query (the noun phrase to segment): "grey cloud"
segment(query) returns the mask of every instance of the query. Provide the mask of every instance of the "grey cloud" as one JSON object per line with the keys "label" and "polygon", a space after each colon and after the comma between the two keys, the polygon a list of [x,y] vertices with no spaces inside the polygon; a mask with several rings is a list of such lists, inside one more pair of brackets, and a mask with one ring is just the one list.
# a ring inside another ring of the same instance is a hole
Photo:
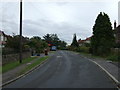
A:
{"label": "grey cloud", "polygon": [[57,2],[54,4],[60,5],[58,6],[63,6],[67,4],[69,4],[69,2]]}
{"label": "grey cloud", "polygon": [[4,32],[8,33],[6,34],[10,34],[14,33],[18,34],[18,28],[19,28],[18,24],[13,21],[11,21],[8,19],[9,20],[4,20],[0,21],[1,25],[2,23],[1,29],[5,31]]}
{"label": "grey cloud", "polygon": [[120,26],[120,0],[118,3],[118,23]]}
{"label": "grey cloud", "polygon": [[65,22],[57,24],[57,23],[52,22],[48,20],[45,20],[41,19],[43,20],[34,21],[30,20],[26,20],[24,21],[23,30],[24,35],[32,36],[33,35],[38,35],[42,37],[44,35],[48,33],[54,33],[58,34],[59,38],[68,42],[70,42],[72,39],[73,34],[76,33],[80,38],[87,37],[88,34],[89,36],[89,32],[90,31],[86,30],[80,26],[76,25],[72,25],[69,23],[65,23]]}
{"label": "grey cloud", "polygon": [[[32,37],[34,34],[35,36],[37,35],[41,37],[46,34],[49,33],[54,33],[58,34],[59,38],[68,42],[69,43],[73,42],[72,41],[73,35],[75,32],[77,35],[77,39],[81,38],[82,39],[83,39],[92,35],[92,29],[95,20],[100,11],[104,11],[111,15],[110,18],[112,17],[112,20],[114,20],[116,12],[115,9],[113,8],[111,8],[115,6],[112,3],[108,2],[101,2],[103,3],[95,2],[72,2],[52,2],[51,4],[47,3],[40,3],[35,2],[31,3],[24,3],[24,12],[23,31],[23,35]],[[19,7],[18,9],[19,4],[17,3],[7,3],[2,7],[0,7],[0,11],[1,13],[1,8],[3,8],[2,17],[2,21],[0,17],[0,29],[2,29],[6,32],[4,33],[10,34],[13,32],[17,34],[19,34]],[[108,10],[111,6],[110,12],[109,10]],[[59,19],[63,19],[63,21],[61,20]],[[119,21],[120,23],[120,18]],[[56,10],[55,8],[56,6]],[[59,12],[59,16],[58,14]],[[2,27],[1,25],[2,23]],[[59,10],[61,11],[58,11]]]}
{"label": "grey cloud", "polygon": [[[32,37],[33,36],[38,36],[42,37],[44,35],[48,33],[54,33],[58,34],[58,35],[61,40],[65,40],[66,42],[71,43],[73,36],[74,33],[78,34],[77,35],[77,39],[87,37],[90,33],[91,32],[83,28],[79,25],[73,25],[69,23],[64,22],[60,23],[58,23],[58,24],[48,20],[40,19],[38,21],[28,20],[24,20],[23,23],[23,35],[26,36]],[[6,33],[7,31],[10,35],[11,33],[12,32],[16,33],[19,32],[18,26],[19,28],[18,24],[17,24],[14,22],[7,20],[3,20],[2,24],[6,26],[3,26],[3,28],[6,27],[5,30]]]}

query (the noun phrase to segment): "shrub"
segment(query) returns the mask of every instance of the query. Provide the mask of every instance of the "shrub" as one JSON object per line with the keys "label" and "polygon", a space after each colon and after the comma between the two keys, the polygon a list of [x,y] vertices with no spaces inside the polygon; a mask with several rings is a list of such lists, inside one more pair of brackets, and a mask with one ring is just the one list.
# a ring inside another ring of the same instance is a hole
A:
{"label": "shrub", "polygon": [[83,46],[81,46],[77,48],[77,52],[82,52],[89,53],[89,47]]}
{"label": "shrub", "polygon": [[120,55],[119,55],[113,54],[115,55],[111,55],[107,57],[107,60],[115,61],[120,62]]}
{"label": "shrub", "polygon": [[71,46],[69,46],[68,49],[72,51],[77,51],[77,47]]}

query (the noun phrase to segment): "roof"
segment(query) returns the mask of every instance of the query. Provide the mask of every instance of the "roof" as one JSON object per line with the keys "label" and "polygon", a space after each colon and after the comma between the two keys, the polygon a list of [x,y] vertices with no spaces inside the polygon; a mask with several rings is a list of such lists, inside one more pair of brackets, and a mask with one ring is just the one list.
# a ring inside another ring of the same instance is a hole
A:
{"label": "roof", "polygon": [[3,30],[2,32],[0,29],[0,35],[2,35],[6,37],[9,36],[5,34]]}
{"label": "roof", "polygon": [[119,33],[120,33],[120,25],[116,28],[116,32]]}
{"label": "roof", "polygon": [[86,41],[91,39],[91,37],[87,38],[86,37]]}
{"label": "roof", "polygon": [[78,41],[79,45],[80,43],[84,43],[86,41],[90,41],[91,37],[89,37],[84,40],[79,39]]}

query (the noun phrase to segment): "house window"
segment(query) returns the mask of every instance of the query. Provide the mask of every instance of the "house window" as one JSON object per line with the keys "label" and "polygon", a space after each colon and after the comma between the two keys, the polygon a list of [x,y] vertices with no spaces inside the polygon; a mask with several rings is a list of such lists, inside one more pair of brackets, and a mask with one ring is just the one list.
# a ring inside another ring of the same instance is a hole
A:
{"label": "house window", "polygon": [[1,41],[3,41],[3,36],[1,36]]}
{"label": "house window", "polygon": [[1,34],[0,37],[0,41],[2,41],[1,38]]}
{"label": "house window", "polygon": [[7,40],[6,36],[5,38],[4,36],[5,40],[6,42]]}

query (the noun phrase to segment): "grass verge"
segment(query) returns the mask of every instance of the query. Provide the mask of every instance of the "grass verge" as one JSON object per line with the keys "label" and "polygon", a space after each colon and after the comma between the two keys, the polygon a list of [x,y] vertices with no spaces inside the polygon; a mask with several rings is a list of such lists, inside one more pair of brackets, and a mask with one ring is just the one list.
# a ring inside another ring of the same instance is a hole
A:
{"label": "grass verge", "polygon": [[100,59],[109,60],[115,62],[120,62],[120,55],[112,54],[111,54],[107,56],[101,57],[103,56],[97,56],[87,53],[79,52],[80,54],[89,58],[96,59]]}
{"label": "grass verge", "polygon": [[[2,67],[2,73],[4,73],[19,66],[21,65],[18,61],[14,61],[16,62],[12,62],[3,66]],[[22,64],[24,64],[33,60],[37,58],[38,57],[28,57],[30,58],[23,59],[23,60]]]}
{"label": "grass verge", "polygon": [[29,65],[21,71],[20,71],[19,75],[20,75],[24,73],[38,65],[43,61],[48,59],[50,57],[48,56],[44,56],[46,57],[42,57],[34,62],[34,63]]}
{"label": "grass verge", "polygon": [[93,55],[89,53],[82,52],[78,52],[82,55],[90,58],[96,59],[97,58],[101,58],[103,57]]}

